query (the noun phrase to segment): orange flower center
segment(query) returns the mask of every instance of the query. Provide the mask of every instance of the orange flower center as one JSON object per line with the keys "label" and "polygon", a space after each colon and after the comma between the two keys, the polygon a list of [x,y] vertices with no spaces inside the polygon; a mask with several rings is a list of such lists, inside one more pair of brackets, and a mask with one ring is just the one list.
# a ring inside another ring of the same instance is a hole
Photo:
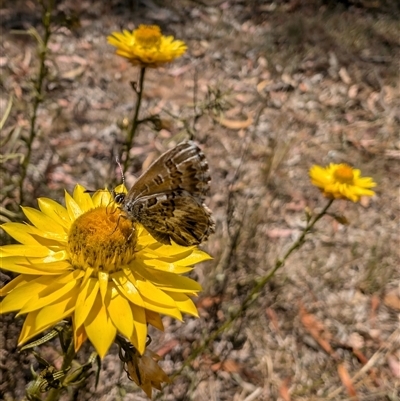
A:
{"label": "orange flower center", "polygon": [[161,40],[162,35],[160,27],[154,26],[140,25],[134,32],[135,39],[139,46],[146,48],[158,47]]}
{"label": "orange flower center", "polygon": [[83,214],[75,220],[71,227],[68,238],[68,248],[72,266],[76,268],[84,269],[90,267],[100,271],[111,273],[120,270],[121,266],[125,265],[131,261],[134,257],[137,238],[136,231],[130,221],[122,216],[117,209],[111,210],[105,207],[98,207]]}
{"label": "orange flower center", "polygon": [[346,164],[340,164],[336,170],[335,169],[334,175],[335,179],[341,183],[346,184],[352,184],[353,182],[354,177],[353,170],[351,167]]}

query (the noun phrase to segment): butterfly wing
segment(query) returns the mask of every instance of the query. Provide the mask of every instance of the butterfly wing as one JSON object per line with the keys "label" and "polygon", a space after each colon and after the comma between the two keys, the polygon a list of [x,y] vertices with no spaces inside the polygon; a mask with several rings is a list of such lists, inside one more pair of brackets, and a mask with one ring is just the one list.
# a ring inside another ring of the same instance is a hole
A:
{"label": "butterfly wing", "polygon": [[188,141],[177,145],[177,146],[161,155],[139,178],[130,190],[126,196],[127,201],[153,195],[160,193],[178,191],[185,191],[195,198],[203,202],[209,187],[210,176],[208,168],[208,164],[204,154],[193,141]]}
{"label": "butterfly wing", "polygon": [[160,242],[166,244],[171,244],[171,240],[180,245],[185,246],[197,245],[206,240],[210,234],[214,233],[215,229],[215,224],[210,211],[205,205],[185,191],[178,191],[170,193],[157,194],[138,199],[135,203],[133,209],[130,214],[134,219],[142,224],[152,236]]}
{"label": "butterfly wing", "polygon": [[210,176],[206,159],[204,154],[193,141],[188,141],[180,144],[160,156],[143,174],[136,182],[122,201],[122,209],[130,219],[141,223],[155,239],[165,244],[171,244],[171,240],[180,245],[187,246],[196,245],[207,239],[210,234],[214,232],[215,224],[211,216],[211,212],[203,203],[209,187]]}

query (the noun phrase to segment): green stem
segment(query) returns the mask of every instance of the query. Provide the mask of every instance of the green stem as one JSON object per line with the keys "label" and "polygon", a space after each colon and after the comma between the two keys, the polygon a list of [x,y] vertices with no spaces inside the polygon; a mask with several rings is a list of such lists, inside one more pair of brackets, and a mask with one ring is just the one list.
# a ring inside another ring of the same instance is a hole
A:
{"label": "green stem", "polygon": [[[76,354],[75,350],[74,341],[71,339],[70,343],[67,350],[66,354],[64,355],[64,359],[61,368],[61,370],[66,370],[70,368],[72,364],[73,359],[74,359]],[[50,390],[45,400],[46,401],[57,401],[59,398],[62,387],[58,389],[54,388]]]}
{"label": "green stem", "polygon": [[138,119],[141,102],[142,98],[145,73],[145,67],[141,67],[140,72],[139,81],[135,91],[137,95],[137,99],[132,122],[131,128],[128,135],[128,138],[125,144],[125,149],[126,153],[124,163],[124,172],[127,168],[129,163],[129,152],[131,148],[136,131],[139,124],[139,120]]}
{"label": "green stem", "polygon": [[287,259],[292,253],[295,250],[299,248],[303,245],[306,235],[310,232],[317,222],[324,216],[334,200],[333,199],[328,201],[328,202],[324,208],[314,219],[310,221],[304,229],[302,234],[287,251],[281,259],[277,260],[273,269],[256,283],[250,293],[245,299],[240,308],[221,326],[205,340],[204,344],[195,349],[185,361],[179,371],[175,372],[171,379],[177,377],[183,370],[187,366],[200,354],[204,351],[204,350],[211,342],[232,325],[232,323],[244,313],[259,297],[263,288],[275,274],[277,270],[284,266]]}
{"label": "green stem", "polygon": [[45,64],[48,51],[48,47],[47,47],[51,34],[51,15],[53,8],[53,0],[50,0],[47,7],[42,3],[44,10],[42,20],[45,32],[42,41],[38,43],[40,63],[38,77],[34,85],[34,93],[32,114],[30,120],[30,129],[28,137],[26,140],[27,153],[22,163],[22,167],[20,179],[19,192],[20,204],[24,204],[24,193],[23,189],[32,152],[32,145],[37,133],[36,128],[36,122],[39,105],[43,102],[43,83],[47,73],[47,69]]}

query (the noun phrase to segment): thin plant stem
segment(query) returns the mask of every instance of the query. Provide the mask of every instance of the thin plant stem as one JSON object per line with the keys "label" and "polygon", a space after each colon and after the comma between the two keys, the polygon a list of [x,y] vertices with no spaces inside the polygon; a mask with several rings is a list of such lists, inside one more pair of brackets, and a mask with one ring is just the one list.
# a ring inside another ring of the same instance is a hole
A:
{"label": "thin plant stem", "polygon": [[23,188],[31,158],[32,152],[32,145],[37,133],[36,124],[38,108],[43,101],[43,83],[47,73],[47,69],[45,64],[48,51],[48,44],[51,34],[51,16],[54,4],[53,5],[54,0],[50,0],[46,8],[44,2],[41,2],[44,9],[42,20],[44,28],[44,34],[42,39],[38,41],[39,55],[39,60],[40,60],[38,77],[34,84],[34,93],[32,113],[30,119],[30,128],[28,138],[26,139],[27,153],[22,163],[19,190],[19,198],[20,204],[24,203],[24,193]]}
{"label": "thin plant stem", "polygon": [[287,259],[294,251],[298,249],[304,244],[306,235],[312,230],[315,225],[326,213],[329,208],[335,199],[330,199],[326,205],[320,213],[310,220],[300,236],[286,252],[282,258],[277,260],[273,269],[257,281],[249,295],[246,297],[241,306],[235,313],[231,315],[229,319],[205,340],[203,344],[192,351],[190,355],[180,369],[172,375],[171,379],[177,377],[183,370],[187,366],[200,354],[206,349],[211,342],[232,325],[234,321],[240,317],[259,297],[261,295],[261,291],[264,287],[281,267],[283,267]]}
{"label": "thin plant stem", "polygon": [[125,144],[125,151],[126,153],[124,163],[124,171],[126,171],[129,163],[129,152],[132,146],[133,140],[134,139],[139,122],[138,118],[140,109],[143,91],[143,87],[146,68],[142,66],[140,69],[139,81],[135,89],[137,96],[133,119],[126,143]]}

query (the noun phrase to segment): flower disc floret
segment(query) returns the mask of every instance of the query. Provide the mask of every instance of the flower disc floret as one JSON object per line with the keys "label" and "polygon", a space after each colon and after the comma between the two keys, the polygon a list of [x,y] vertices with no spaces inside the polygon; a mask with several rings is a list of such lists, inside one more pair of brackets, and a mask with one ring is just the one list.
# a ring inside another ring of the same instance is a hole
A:
{"label": "flower disc floret", "polygon": [[74,268],[86,269],[87,266],[96,270],[94,271],[104,271],[108,273],[116,272],[124,265],[128,264],[134,257],[136,241],[136,231],[129,220],[123,217],[116,211],[110,213],[106,207],[98,207],[87,212],[78,217],[72,224],[68,236],[68,251],[71,258],[71,263]]}
{"label": "flower disc floret", "polygon": [[[31,224],[11,223],[2,224],[2,228],[20,244],[7,245],[0,248],[1,268],[20,274],[0,290],[0,296],[4,297],[0,305],[0,313],[16,311],[20,315],[27,315],[19,338],[19,345],[26,343],[31,338],[52,327],[63,319],[70,318],[73,326],[75,348],[77,351],[85,340],[89,339],[96,349],[100,357],[104,357],[118,332],[131,342],[141,356],[145,352],[148,323],[163,331],[160,313],[182,320],[182,312],[197,316],[197,310],[191,298],[201,290],[201,286],[193,280],[182,275],[192,269],[194,264],[211,258],[196,247],[183,247],[176,245],[164,245],[158,242],[140,225],[135,225],[124,217],[108,191],[98,191],[91,197],[82,186],[77,185],[72,196],[66,193],[65,198],[66,208],[51,199],[42,198],[38,200],[40,210],[24,207],[23,212]],[[116,188],[117,193],[127,189]]]}
{"label": "flower disc floret", "polygon": [[354,202],[358,202],[362,196],[372,196],[376,193],[370,189],[376,186],[376,184],[371,177],[361,177],[361,171],[346,164],[335,164],[331,163],[329,166],[325,167],[314,165],[310,170],[309,174],[313,185],[317,186],[321,190],[325,197],[333,199],[348,199]]}
{"label": "flower disc floret", "polygon": [[127,59],[134,65],[139,65],[143,67],[156,67],[162,64],[172,61],[181,56],[186,52],[187,48],[186,44],[180,40],[174,40],[174,36],[163,36],[160,27],[153,25],[140,25],[137,29],[130,32],[126,29],[121,32],[113,32],[107,39],[109,43],[117,48],[116,54]]}

